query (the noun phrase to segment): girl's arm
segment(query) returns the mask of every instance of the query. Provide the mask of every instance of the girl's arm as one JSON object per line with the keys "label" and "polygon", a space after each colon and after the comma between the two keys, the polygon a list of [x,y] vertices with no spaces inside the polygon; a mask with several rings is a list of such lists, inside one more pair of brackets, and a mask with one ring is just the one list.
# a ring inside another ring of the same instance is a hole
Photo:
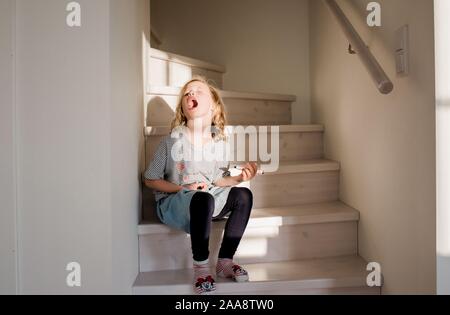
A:
{"label": "girl's arm", "polygon": [[215,186],[222,187],[224,187],[235,186],[243,182],[242,175],[238,175],[240,176],[231,176],[222,178],[215,182]]}
{"label": "girl's arm", "polygon": [[256,175],[258,170],[258,166],[256,163],[252,162],[248,163],[244,166],[241,174],[237,176],[231,176],[222,178],[216,181],[214,184],[219,187],[224,187],[235,186],[243,182],[252,180]]}
{"label": "girl's arm", "polygon": [[145,181],[145,185],[150,188],[161,192],[170,193],[176,193],[182,190],[184,187],[170,182],[165,180],[150,180],[146,179]]}
{"label": "girl's arm", "polygon": [[208,185],[205,183],[194,183],[189,185],[181,186],[165,180],[151,180],[145,179],[145,185],[150,188],[157,191],[168,193],[176,193],[180,191],[184,188],[190,190],[197,190],[206,191]]}

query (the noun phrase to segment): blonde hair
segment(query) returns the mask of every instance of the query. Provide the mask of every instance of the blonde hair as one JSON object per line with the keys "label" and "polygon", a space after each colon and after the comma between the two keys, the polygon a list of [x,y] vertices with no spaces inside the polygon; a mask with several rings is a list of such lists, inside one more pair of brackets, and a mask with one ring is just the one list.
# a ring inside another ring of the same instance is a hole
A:
{"label": "blonde hair", "polygon": [[194,82],[199,82],[203,83],[208,86],[212,97],[215,104],[214,108],[214,112],[211,123],[214,141],[226,140],[225,129],[226,123],[227,123],[226,119],[225,106],[217,88],[214,87],[211,81],[202,76],[195,76],[182,87],[179,97],[177,106],[175,112],[175,116],[171,124],[171,131],[178,127],[187,125],[187,119],[183,111],[182,106],[183,97],[187,89],[188,85]]}

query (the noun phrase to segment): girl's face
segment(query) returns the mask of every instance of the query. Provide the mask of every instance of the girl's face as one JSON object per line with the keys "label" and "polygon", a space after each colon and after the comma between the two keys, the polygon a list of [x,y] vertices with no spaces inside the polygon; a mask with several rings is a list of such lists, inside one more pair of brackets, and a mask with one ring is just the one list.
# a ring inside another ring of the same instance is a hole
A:
{"label": "girl's face", "polygon": [[189,83],[185,90],[182,100],[182,106],[183,112],[188,120],[193,120],[199,118],[203,118],[208,115],[212,115],[212,111],[214,107],[214,101],[209,88],[205,83],[197,81]]}

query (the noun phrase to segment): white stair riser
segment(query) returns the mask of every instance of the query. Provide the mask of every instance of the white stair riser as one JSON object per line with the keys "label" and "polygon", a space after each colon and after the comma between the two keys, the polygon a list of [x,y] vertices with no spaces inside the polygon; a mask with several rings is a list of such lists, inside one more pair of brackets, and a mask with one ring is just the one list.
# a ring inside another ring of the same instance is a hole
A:
{"label": "white stair riser", "polygon": [[149,67],[149,84],[153,86],[164,86],[181,87],[196,75],[201,75],[213,81],[218,88],[223,88],[223,74],[219,72],[171,61],[164,60],[156,58],[150,58]]}
{"label": "white stair riser", "polygon": [[225,98],[224,101],[226,108],[228,120],[228,124],[233,125],[288,125],[292,123],[291,108],[292,102],[269,100],[259,100],[237,99],[229,99]]}
{"label": "white stair riser", "polygon": [[[291,132],[285,133],[281,132],[279,135],[279,148],[278,153],[280,161],[295,161],[319,159],[323,158],[323,132]],[[160,142],[163,136],[148,136],[146,139],[146,165],[149,165],[153,158],[154,153]],[[244,145],[239,144],[235,139],[231,156],[235,157],[235,161],[237,161],[237,152],[245,152],[246,161],[249,161],[249,145],[250,143],[248,134]],[[272,152],[271,134],[267,134],[267,152],[272,155],[276,154]],[[260,161],[259,146],[259,138],[256,140],[252,140],[252,143],[256,143],[258,161]],[[237,135],[232,136],[236,139]]]}
{"label": "white stair riser", "polygon": [[[314,224],[265,227],[248,227],[241,242],[235,257],[240,264],[265,262],[288,261],[301,259],[331,257],[357,254],[357,221],[348,222],[341,222]],[[140,265],[140,272],[192,268],[192,256],[190,236],[186,233],[173,231],[173,233],[143,235],[139,237]],[[217,227],[212,229],[210,239],[210,258],[213,265],[217,258],[223,234],[223,223],[213,223]]]}
{"label": "white stair riser", "polygon": [[253,208],[263,208],[289,206],[338,200],[339,178],[339,171],[328,171],[326,172],[294,173],[289,174],[269,175],[258,176],[249,183],[254,197]]}
{"label": "white stair riser", "polygon": [[[250,182],[244,184],[252,190],[253,196],[253,208],[264,208],[290,206],[331,201],[338,200],[339,175],[338,171],[323,172],[297,173],[274,175],[266,175],[258,176]],[[143,220],[150,220],[156,218],[154,196],[151,189],[143,185]]]}
{"label": "white stair riser", "polygon": [[[227,121],[227,125],[287,125],[291,124],[291,102],[285,101],[244,99],[224,98],[224,102],[226,107]],[[170,95],[155,95],[151,94],[146,96],[146,126],[167,126],[171,124],[178,101],[178,96]]]}

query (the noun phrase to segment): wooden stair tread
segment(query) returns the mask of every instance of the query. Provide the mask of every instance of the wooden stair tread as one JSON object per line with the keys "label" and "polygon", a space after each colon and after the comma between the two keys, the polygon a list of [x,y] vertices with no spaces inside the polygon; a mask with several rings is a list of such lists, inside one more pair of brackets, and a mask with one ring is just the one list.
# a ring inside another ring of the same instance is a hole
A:
{"label": "wooden stair tread", "polygon": [[[216,279],[218,283],[216,294],[231,292],[244,294],[262,291],[273,291],[274,295],[279,290],[287,290],[291,287],[296,290],[303,289],[327,289],[343,287],[365,287],[367,273],[366,268],[367,264],[360,256],[349,256],[282,262],[248,264],[242,265],[249,273],[250,281],[245,283],[236,283],[227,279]],[[181,269],[180,270],[158,271],[140,273],[135,281],[133,289],[135,294],[192,294],[193,269]]]}
{"label": "wooden stair tread", "polygon": [[[266,173],[262,176],[278,175],[285,174],[306,173],[317,172],[321,172],[340,171],[340,162],[324,159],[314,159],[312,160],[288,161],[280,161],[279,166],[277,170],[273,172],[266,171],[269,169],[269,165],[261,164],[260,167]],[[242,164],[238,163],[231,162],[231,167],[236,164]]]}
{"label": "wooden stair tread", "polygon": [[[315,159],[313,160],[291,161],[280,161],[278,170],[276,172],[266,173],[269,174],[277,175],[281,174],[298,173],[315,172],[338,171],[340,168],[340,162],[324,159]],[[263,163],[260,168],[264,170],[266,167]]]}
{"label": "wooden stair tread", "polygon": [[[320,203],[285,207],[267,208],[253,209],[247,228],[268,226],[272,227],[303,224],[315,224],[336,222],[359,221],[359,212],[339,201]],[[185,233],[179,232],[163,224],[156,219],[155,221],[144,221],[139,225],[138,234],[143,235],[169,233]],[[214,223],[214,228],[223,228],[218,221]]]}
{"label": "wooden stair tread", "polygon": [[[222,98],[248,99],[259,100],[271,100],[276,101],[295,102],[297,98],[295,95],[290,95],[270,93],[246,92],[236,91],[232,91],[218,90]],[[147,94],[156,95],[177,96],[180,94],[181,88],[177,87],[169,86],[149,86],[148,89]]]}
{"label": "wooden stair tread", "polygon": [[[282,125],[278,126],[280,133],[287,133],[298,132],[302,133],[311,132],[324,132],[324,127],[321,125],[316,125],[313,124],[309,125]],[[145,136],[164,136],[170,134],[170,126],[149,126],[145,128]],[[226,126],[225,130],[227,134],[232,134],[240,132],[241,128],[238,129],[237,126]],[[250,126],[241,126],[245,129]],[[270,128],[268,128],[268,132],[272,132]],[[249,132],[245,131],[251,134],[251,129]],[[256,128],[257,132],[260,129]]]}
{"label": "wooden stair tread", "polygon": [[226,73],[226,67],[209,62],[173,53],[160,50],[154,48],[150,48],[150,57],[153,58],[181,64],[188,65],[188,66],[200,68],[221,73]]}

